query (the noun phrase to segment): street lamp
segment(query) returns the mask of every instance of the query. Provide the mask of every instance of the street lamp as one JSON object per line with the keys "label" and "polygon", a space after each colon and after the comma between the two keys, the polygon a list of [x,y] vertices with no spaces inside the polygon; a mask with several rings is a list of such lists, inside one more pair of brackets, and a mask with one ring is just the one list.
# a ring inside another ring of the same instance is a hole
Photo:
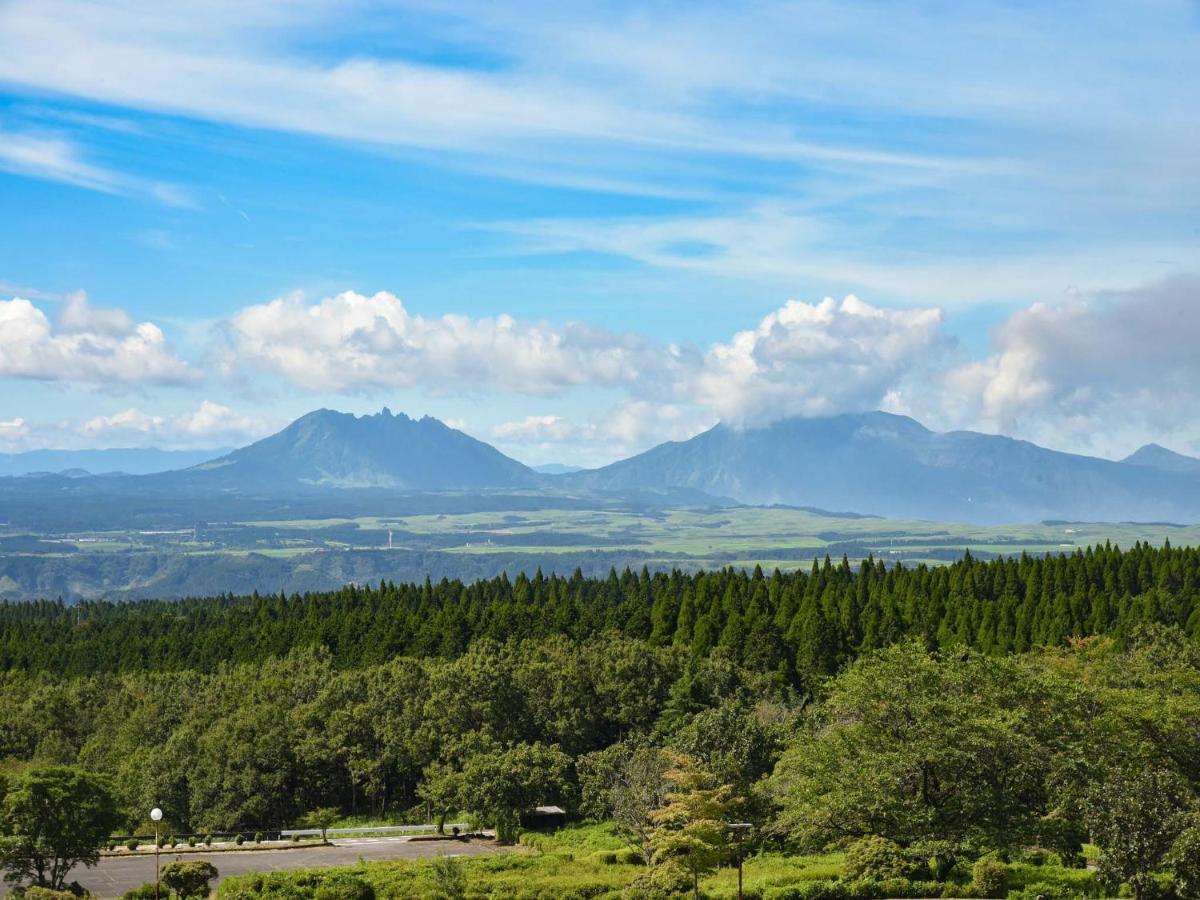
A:
{"label": "street lamp", "polygon": [[742,846],[746,833],[753,828],[751,823],[739,822],[741,823],[728,823],[729,830],[733,832],[737,840],[738,890],[737,894],[738,900],[743,900],[743,861]]}
{"label": "street lamp", "polygon": [[150,815],[155,824],[155,855],[156,877],[156,900],[159,900],[159,887],[160,883],[159,868],[159,823],[163,816],[162,810],[156,807],[151,810]]}

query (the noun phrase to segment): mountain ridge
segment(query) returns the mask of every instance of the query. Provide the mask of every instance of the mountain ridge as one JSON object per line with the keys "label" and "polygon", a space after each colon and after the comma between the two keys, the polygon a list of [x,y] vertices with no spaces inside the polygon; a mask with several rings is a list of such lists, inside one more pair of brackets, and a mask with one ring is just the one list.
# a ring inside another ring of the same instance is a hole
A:
{"label": "mountain ridge", "polygon": [[788,418],[757,428],[735,428],[721,423],[689,440],[665,443],[630,458],[600,468],[561,477],[563,483],[579,488],[616,491],[648,487],[685,487],[754,504],[780,503],[852,510],[891,517],[973,522],[1025,522],[1062,517],[1098,521],[1200,519],[1200,479],[1175,472],[1050,450],[1027,441],[967,431],[936,433],[910,418],[878,411],[818,418]]}

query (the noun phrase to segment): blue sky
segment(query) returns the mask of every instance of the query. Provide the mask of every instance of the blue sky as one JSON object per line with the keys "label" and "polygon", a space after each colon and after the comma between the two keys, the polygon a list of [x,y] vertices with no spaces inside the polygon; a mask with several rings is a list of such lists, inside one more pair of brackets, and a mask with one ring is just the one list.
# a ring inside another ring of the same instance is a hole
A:
{"label": "blue sky", "polygon": [[914,415],[933,427],[994,430],[1064,448],[1119,457],[1149,439],[1200,452],[1197,249],[1200,244],[1200,7],[1195,2],[604,4],[387,3],[4,0],[0,23],[0,451],[45,446],[216,446],[245,442],[318,405],[364,412],[383,406],[442,417],[528,461],[602,462],[725,421],[752,426],[773,418],[883,408]]}

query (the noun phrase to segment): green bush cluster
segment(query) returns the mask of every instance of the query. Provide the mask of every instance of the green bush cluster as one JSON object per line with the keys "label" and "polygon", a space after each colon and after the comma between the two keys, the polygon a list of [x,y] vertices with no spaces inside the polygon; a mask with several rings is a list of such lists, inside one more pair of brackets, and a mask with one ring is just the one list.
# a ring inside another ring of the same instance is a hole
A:
{"label": "green bush cluster", "polygon": [[845,854],[845,878],[852,880],[870,880],[881,881],[893,879],[913,880],[928,875],[928,866],[923,860],[893,841],[877,835],[872,835],[857,840],[848,847]]}
{"label": "green bush cluster", "polygon": [[1003,900],[1007,895],[1007,886],[1008,878],[1007,867],[996,858],[986,856],[976,861],[972,869],[972,876],[971,885],[975,896],[981,898],[993,898],[993,900]]}
{"label": "green bush cluster", "polygon": [[767,887],[762,894],[763,900],[884,900],[888,898],[941,898],[947,885],[930,881],[910,881],[900,878],[882,880],[864,879],[849,881],[813,881],[778,887]]}
{"label": "green bush cluster", "polygon": [[67,890],[55,890],[48,888],[37,886],[31,886],[24,889],[23,896],[26,900],[80,900],[75,894]]}

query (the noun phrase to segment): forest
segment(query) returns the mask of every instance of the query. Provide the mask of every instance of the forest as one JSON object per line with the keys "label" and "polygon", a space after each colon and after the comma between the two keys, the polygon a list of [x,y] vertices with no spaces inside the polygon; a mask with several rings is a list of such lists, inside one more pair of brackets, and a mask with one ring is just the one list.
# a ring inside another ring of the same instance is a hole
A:
{"label": "forest", "polygon": [[299,595],[224,596],[177,601],[0,603],[0,671],[48,671],[68,675],[214,670],[223,663],[263,662],[301,647],[325,647],[335,668],[357,668],[386,662],[398,656],[455,659],[481,638],[503,643],[559,636],[575,642],[613,633],[700,659],[718,647],[733,662],[754,672],[773,673],[798,689],[835,672],[862,651],[888,646],[907,636],[919,637],[929,649],[961,644],[988,654],[1019,653],[1089,635],[1125,636],[1140,624],[1176,625],[1193,637],[1200,636],[1200,549],[1138,543],[1124,551],[1110,544],[1061,555],[978,560],[968,554],[950,566],[886,564],[870,559],[853,568],[847,560],[814,562],[810,573],[731,569],[697,573],[611,572],[604,578],[517,575],[469,583],[447,581],[356,587]]}
{"label": "forest", "polygon": [[1200,649],[1196,645],[1198,551],[1140,544],[1125,552],[1109,545],[1067,556],[960,562],[940,569],[826,561],[809,572],[612,573],[604,579],[542,577],[351,588],[332,593],[70,606],[49,602],[0,606],[0,770],[13,776],[36,766],[68,765],[105,777],[129,832],[145,828],[144,811],[161,805],[166,829],[178,834],[265,830],[291,826],[316,809],[406,822],[465,815],[514,839],[524,810],[541,803],[559,803],[576,820],[613,823],[634,852],[655,855],[653,820],[676,778],[728,820],[753,823],[753,852],[788,854],[842,849],[868,876],[908,879],[889,896],[926,896],[959,878],[949,896],[964,896],[963,871],[986,853],[1048,852],[1067,868],[1081,865],[1087,841],[1102,850],[1099,885],[1128,885],[1139,897],[1196,895],[1186,857],[1200,845]]}

